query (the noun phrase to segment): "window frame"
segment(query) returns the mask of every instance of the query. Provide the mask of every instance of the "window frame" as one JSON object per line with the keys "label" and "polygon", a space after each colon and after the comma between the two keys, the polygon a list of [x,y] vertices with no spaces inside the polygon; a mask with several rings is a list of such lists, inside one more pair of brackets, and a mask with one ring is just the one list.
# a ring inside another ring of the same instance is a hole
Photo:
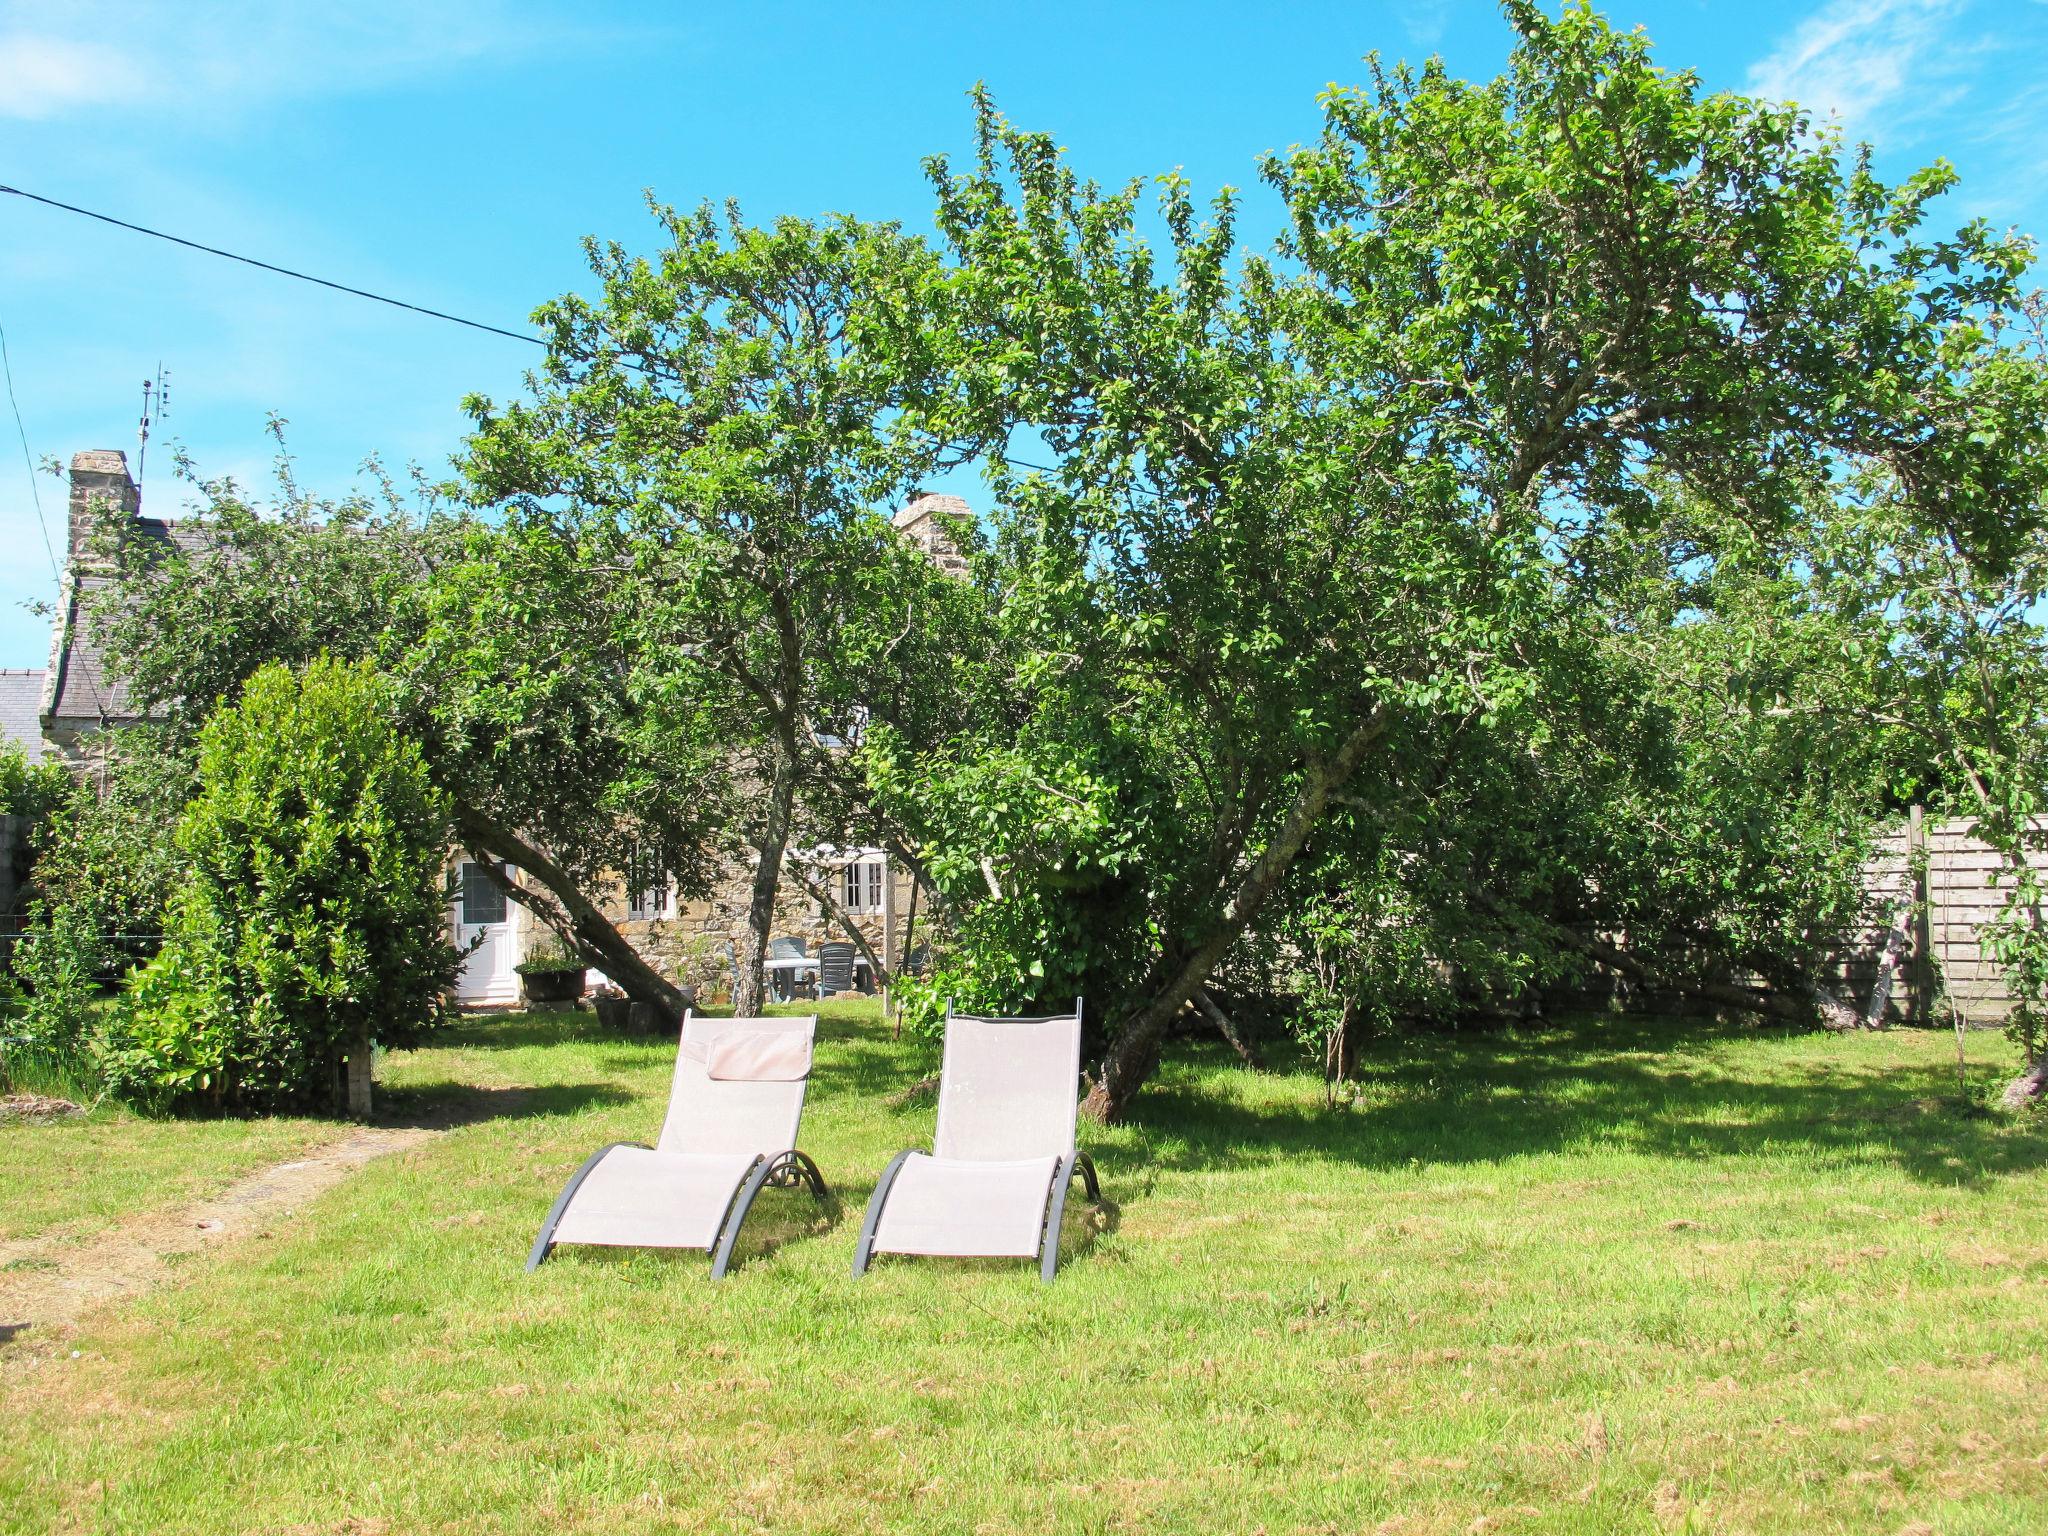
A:
{"label": "window frame", "polygon": [[[462,860],[458,868],[457,921],[462,927],[475,928],[504,925],[511,921],[510,898],[491,878],[484,864],[477,860]],[[495,900],[497,916],[493,917],[473,917],[474,897],[479,892]]]}
{"label": "window frame", "polygon": [[865,916],[883,913],[886,903],[887,873],[887,855],[879,851],[862,853],[842,863],[838,872],[838,899],[841,907],[848,915]]}
{"label": "window frame", "polygon": [[636,849],[629,859],[624,882],[626,889],[626,922],[663,922],[674,915],[675,891],[672,876],[661,868],[657,861]]}

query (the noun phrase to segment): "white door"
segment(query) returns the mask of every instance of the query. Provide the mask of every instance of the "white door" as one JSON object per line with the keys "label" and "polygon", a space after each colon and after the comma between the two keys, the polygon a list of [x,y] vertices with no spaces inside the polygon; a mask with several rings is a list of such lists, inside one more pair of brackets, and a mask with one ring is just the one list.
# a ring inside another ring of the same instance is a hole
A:
{"label": "white door", "polygon": [[490,879],[483,867],[467,860],[460,865],[458,894],[454,916],[457,948],[468,951],[458,985],[458,1000],[468,1003],[510,1003],[518,1000],[517,957],[509,904],[505,895]]}

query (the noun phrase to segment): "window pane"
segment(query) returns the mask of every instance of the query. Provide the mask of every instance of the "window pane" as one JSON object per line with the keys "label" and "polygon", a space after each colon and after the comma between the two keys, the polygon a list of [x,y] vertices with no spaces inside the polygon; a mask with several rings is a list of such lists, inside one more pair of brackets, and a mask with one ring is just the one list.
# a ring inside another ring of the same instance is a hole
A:
{"label": "window pane", "polygon": [[490,879],[483,866],[466,860],[461,867],[460,881],[461,899],[461,921],[468,925],[498,924],[507,921],[507,900],[505,895]]}
{"label": "window pane", "polygon": [[867,862],[867,904],[870,910],[880,910],[883,905],[883,878],[884,868],[883,861],[878,859]]}
{"label": "window pane", "polygon": [[627,880],[628,919],[639,921],[653,920],[666,915],[669,905],[669,888],[666,874],[657,857],[635,849],[628,859]]}

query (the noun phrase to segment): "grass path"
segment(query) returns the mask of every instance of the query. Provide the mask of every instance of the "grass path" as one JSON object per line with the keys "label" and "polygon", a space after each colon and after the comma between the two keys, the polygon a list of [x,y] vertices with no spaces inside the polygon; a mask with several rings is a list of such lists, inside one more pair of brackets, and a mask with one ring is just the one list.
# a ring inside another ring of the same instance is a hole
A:
{"label": "grass path", "polygon": [[395,1106],[463,1101],[469,1120],[340,1182],[269,1239],[207,1246],[179,1266],[176,1283],[89,1318],[64,1356],[0,1389],[0,1530],[328,1533],[1202,1531],[1935,1533],[1957,1536],[2048,1530],[2048,1121],[2009,1123],[1960,1111],[1941,1035],[1793,1036],[1610,1020],[1390,1043],[1368,1052],[1356,1103],[1330,1112],[1308,1073],[1245,1074],[1205,1048],[1175,1059],[1128,1125],[1085,1136],[1121,1213],[1109,1230],[1068,1227],[1069,1264],[1049,1289],[1024,1265],[885,1261],[863,1282],[845,1274],[862,1204],[890,1153],[930,1135],[932,1107],[886,1102],[924,1069],[865,1012],[826,1017],[804,1138],[842,1198],[823,1219],[796,1194],[765,1195],[733,1279],[714,1287],[698,1256],[568,1251],[528,1278],[519,1263],[551,1195],[590,1149],[656,1128],[673,1048],[601,1037],[582,1019],[499,1020],[393,1064]]}
{"label": "grass path", "polygon": [[54,1233],[0,1243],[0,1341],[18,1344],[0,1363],[17,1369],[43,1360],[68,1340],[74,1324],[100,1306],[136,1298],[170,1278],[179,1262],[210,1244],[271,1236],[270,1227],[292,1217],[312,1199],[376,1158],[417,1145],[435,1133],[427,1129],[366,1127],[311,1149],[306,1155],[247,1173],[214,1197],[180,1209],[150,1211],[112,1225],[81,1245]]}
{"label": "grass path", "polygon": [[86,1114],[45,1121],[0,1120],[0,1251],[38,1240],[57,1246],[83,1243],[142,1211],[190,1203],[216,1193],[256,1168],[300,1156],[337,1135],[333,1123],[293,1118],[204,1122],[144,1119],[110,1104],[99,1104]]}

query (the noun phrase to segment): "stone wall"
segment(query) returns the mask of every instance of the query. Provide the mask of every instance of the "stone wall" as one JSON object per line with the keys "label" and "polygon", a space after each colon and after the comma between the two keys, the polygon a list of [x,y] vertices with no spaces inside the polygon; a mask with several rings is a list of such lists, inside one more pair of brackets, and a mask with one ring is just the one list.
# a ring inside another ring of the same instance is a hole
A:
{"label": "stone wall", "polygon": [[[622,892],[608,909],[623,936],[654,968],[707,1001],[729,997],[732,980],[732,955],[743,953],[747,938],[746,914],[751,900],[751,869],[734,864],[706,899],[675,902],[669,915],[643,920],[630,919]],[[891,970],[901,967],[907,944],[921,949],[928,913],[920,903],[912,926],[912,880],[892,863],[887,866],[883,911],[851,914],[870,946]],[[778,896],[777,918],[770,937],[802,939],[806,955],[817,956],[821,943],[846,940],[846,934],[795,881],[785,878]]]}

